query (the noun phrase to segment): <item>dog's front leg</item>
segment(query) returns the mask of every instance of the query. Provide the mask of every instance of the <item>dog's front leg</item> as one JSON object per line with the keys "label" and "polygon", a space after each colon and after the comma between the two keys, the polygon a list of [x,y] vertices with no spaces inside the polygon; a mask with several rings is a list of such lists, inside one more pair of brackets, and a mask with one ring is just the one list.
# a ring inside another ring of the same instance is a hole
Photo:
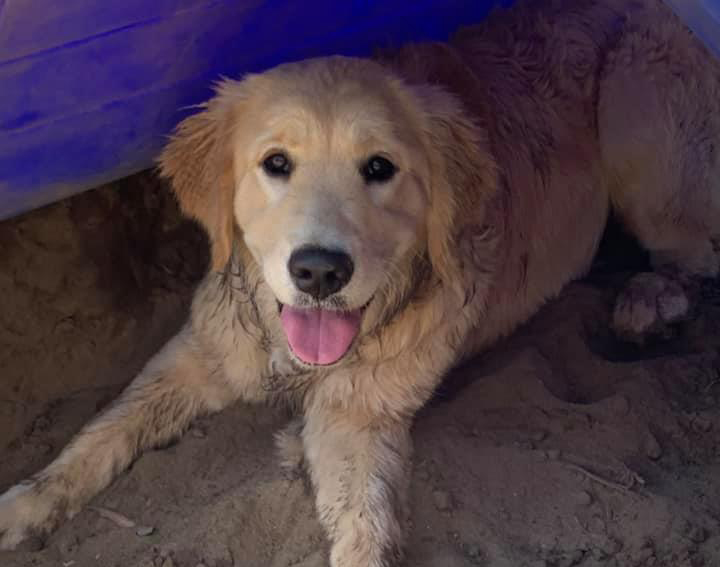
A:
{"label": "dog's front leg", "polygon": [[152,359],[116,402],[81,430],[68,446],[42,471],[30,479],[13,487],[0,497],[0,549],[13,548],[29,535],[42,534],[52,530],[63,517],[72,517],[87,502],[102,489],[144,449],[164,444],[176,436],[199,414],[219,410],[235,398],[233,390],[227,385],[219,363],[200,348],[190,328],[186,327]]}
{"label": "dog's front leg", "polygon": [[412,450],[409,421],[363,415],[352,410],[329,410],[323,408],[308,411],[303,430],[303,442],[312,480],[317,492],[317,506],[320,518],[329,535],[332,544],[330,556],[332,567],[389,567],[401,559],[406,515],[406,495],[409,479],[410,454]]}

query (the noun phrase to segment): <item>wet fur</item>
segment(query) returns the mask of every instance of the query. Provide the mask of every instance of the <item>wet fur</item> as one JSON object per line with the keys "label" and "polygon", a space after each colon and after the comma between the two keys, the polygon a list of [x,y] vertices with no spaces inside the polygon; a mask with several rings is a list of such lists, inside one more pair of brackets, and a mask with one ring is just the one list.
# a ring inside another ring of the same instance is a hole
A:
{"label": "wet fur", "polygon": [[[219,410],[235,400],[289,403],[301,416],[279,439],[288,466],[306,465],[317,494],[317,510],[331,542],[330,562],[333,567],[386,567],[402,557],[413,414],[424,405],[447,370],[510,332],[589,267],[612,205],[651,253],[658,268],[686,275],[716,275],[719,263],[711,241],[716,237],[720,210],[720,169],[715,151],[720,139],[720,67],[658,0],[631,2],[569,1],[523,3],[461,33],[448,44],[414,45],[379,57],[380,64],[338,57],[284,67],[278,72],[220,84],[217,96],[181,125],[160,159],[161,169],[172,181],[182,209],[205,225],[212,242],[213,267],[195,294],[190,321],[150,362],[112,407],[88,425],[45,470],[0,497],[0,544],[10,548],[34,531],[47,532],[66,516],[71,517],[146,448],[162,444],[181,433],[196,416]],[[397,126],[415,141],[425,159],[428,200],[423,223],[410,250],[386,266],[386,274],[369,307],[363,332],[353,352],[335,368],[311,370],[298,365],[286,351],[275,298],[232,215],[235,173],[232,166],[233,138],[262,89],[283,89],[315,79],[328,85],[369,75],[373,78],[372,86],[404,113]]]}

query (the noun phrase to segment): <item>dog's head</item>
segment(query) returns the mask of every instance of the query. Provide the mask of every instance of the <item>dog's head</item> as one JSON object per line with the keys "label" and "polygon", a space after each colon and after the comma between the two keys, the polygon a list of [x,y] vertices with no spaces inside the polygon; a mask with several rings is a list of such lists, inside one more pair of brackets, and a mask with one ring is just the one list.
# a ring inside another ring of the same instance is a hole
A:
{"label": "dog's head", "polygon": [[[367,60],[335,57],[290,64],[238,81],[224,81],[202,111],[183,121],[160,158],[161,171],[171,179],[182,209],[205,225],[211,240],[213,269],[222,270],[228,263],[234,241],[239,239],[248,249],[275,298],[290,351],[302,365],[334,365],[344,358],[359,334],[374,327],[402,297],[408,298],[429,273],[448,288],[456,284],[459,272],[453,246],[456,212],[464,203],[463,193],[482,192],[492,168],[479,129],[465,116],[455,98],[431,86],[408,86],[381,65]],[[427,269],[416,268],[425,261]]]}

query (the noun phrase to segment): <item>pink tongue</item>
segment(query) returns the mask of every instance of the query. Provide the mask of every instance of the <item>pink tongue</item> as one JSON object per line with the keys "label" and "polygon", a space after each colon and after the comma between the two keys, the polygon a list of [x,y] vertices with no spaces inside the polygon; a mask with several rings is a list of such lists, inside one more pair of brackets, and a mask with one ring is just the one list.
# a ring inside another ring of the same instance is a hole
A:
{"label": "pink tongue", "polygon": [[338,361],[346,353],[359,330],[361,321],[361,314],[360,310],[344,312],[316,309],[298,309],[285,305],[281,310],[281,321],[288,341],[295,355],[308,364],[328,365]]}

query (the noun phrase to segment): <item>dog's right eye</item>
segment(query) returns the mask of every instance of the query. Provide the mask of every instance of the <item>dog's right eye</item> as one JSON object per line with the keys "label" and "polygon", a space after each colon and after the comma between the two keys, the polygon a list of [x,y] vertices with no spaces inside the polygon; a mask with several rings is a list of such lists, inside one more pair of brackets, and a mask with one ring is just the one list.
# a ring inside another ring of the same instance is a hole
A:
{"label": "dog's right eye", "polygon": [[391,161],[384,157],[376,155],[369,158],[367,162],[360,168],[360,172],[367,183],[383,183],[388,181],[396,174],[396,167]]}
{"label": "dog's right eye", "polygon": [[266,158],[262,163],[262,167],[267,174],[274,177],[285,177],[289,176],[292,170],[292,164],[289,158],[284,153],[274,153]]}

